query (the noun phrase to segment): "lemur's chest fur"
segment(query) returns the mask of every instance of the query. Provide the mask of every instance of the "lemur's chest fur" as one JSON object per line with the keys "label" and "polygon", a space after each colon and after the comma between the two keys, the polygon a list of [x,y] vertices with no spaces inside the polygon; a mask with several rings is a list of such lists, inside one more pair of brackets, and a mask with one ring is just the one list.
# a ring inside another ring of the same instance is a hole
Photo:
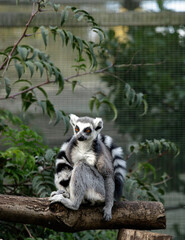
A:
{"label": "lemur's chest fur", "polygon": [[92,166],[94,166],[96,163],[96,154],[93,150],[91,144],[83,142],[82,142],[80,143],[79,143],[72,149],[71,154],[71,160],[74,164],[79,161],[83,161]]}

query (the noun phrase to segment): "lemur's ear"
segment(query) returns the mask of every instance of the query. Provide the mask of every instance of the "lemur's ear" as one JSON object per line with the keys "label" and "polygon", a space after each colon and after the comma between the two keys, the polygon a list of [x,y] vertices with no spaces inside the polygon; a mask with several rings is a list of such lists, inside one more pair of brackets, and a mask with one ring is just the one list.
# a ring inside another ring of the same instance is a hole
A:
{"label": "lemur's ear", "polygon": [[72,126],[76,126],[76,123],[79,118],[79,117],[73,114],[71,114],[69,115],[70,119],[70,123]]}
{"label": "lemur's ear", "polygon": [[100,118],[95,118],[94,121],[95,130],[97,131],[101,131],[101,130],[103,127],[103,120]]}

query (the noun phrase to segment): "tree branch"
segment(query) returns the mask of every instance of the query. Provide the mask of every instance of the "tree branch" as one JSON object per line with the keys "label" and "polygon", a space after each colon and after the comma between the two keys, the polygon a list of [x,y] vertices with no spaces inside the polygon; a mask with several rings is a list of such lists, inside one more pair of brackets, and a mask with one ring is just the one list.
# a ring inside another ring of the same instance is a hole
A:
{"label": "tree branch", "polygon": [[14,45],[14,46],[8,56],[2,64],[1,63],[0,70],[1,70],[5,68],[4,72],[3,73],[4,76],[4,73],[7,69],[10,61],[14,52],[18,45],[22,40],[23,38],[27,36],[26,33],[30,24],[31,23],[33,19],[40,10],[40,8],[38,4],[38,9],[36,11],[34,10],[35,6],[35,3],[33,3],[32,13],[27,23],[26,24],[25,28],[21,36]]}
{"label": "tree branch", "polygon": [[166,223],[164,206],[159,202],[148,202],[138,201],[130,202],[128,201],[116,203],[113,208],[113,216],[112,220],[107,222],[103,220],[102,215],[103,206],[93,207],[85,206],[81,206],[77,212],[66,208],[61,204],[57,203],[50,205],[48,198],[38,198],[4,195],[0,195],[0,220],[26,224],[33,224],[38,225],[59,231],[68,232],[74,232],[93,229],[119,229],[124,228],[145,229],[164,229]]}

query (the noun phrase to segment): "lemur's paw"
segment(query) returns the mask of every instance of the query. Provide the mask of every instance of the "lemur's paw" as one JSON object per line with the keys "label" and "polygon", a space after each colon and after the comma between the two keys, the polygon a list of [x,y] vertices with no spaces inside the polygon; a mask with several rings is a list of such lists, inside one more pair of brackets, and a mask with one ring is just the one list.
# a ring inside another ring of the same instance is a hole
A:
{"label": "lemur's paw", "polygon": [[56,194],[58,195],[50,196],[49,201],[51,201],[51,203],[60,202],[62,202],[63,197],[64,198],[62,194]]}
{"label": "lemur's paw", "polygon": [[50,197],[52,197],[56,195],[57,195],[57,191],[53,191],[52,193],[51,191]]}
{"label": "lemur's paw", "polygon": [[63,195],[63,197],[68,198],[70,197],[69,193],[67,191],[63,190],[57,190],[59,191],[55,191],[50,194],[50,197],[52,197],[56,195]]}
{"label": "lemur's paw", "polygon": [[103,210],[104,214],[103,217],[105,221],[110,221],[112,219],[112,215],[111,210],[110,208],[104,207]]}

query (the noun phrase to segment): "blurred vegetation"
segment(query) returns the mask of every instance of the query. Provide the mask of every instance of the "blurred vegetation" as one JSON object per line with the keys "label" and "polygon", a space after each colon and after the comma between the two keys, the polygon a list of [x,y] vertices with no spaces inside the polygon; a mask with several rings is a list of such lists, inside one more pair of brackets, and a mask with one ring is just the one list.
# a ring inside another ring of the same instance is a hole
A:
{"label": "blurred vegetation", "polygon": [[[181,155],[174,159],[170,156],[161,156],[160,163],[161,170],[168,166],[168,173],[173,179],[174,184],[169,185],[171,190],[181,191],[185,191],[184,184],[179,178],[179,174],[184,172],[182,167],[184,160],[185,151],[183,146],[185,142],[185,137],[182,133],[184,128],[185,99],[185,59],[184,55],[185,47],[185,36],[180,34],[185,28],[169,27],[130,27],[127,33],[127,41],[121,41],[120,37],[116,37],[113,29],[108,32],[108,38],[104,44],[105,48],[109,51],[101,55],[102,65],[104,67],[109,64],[109,55],[113,56],[114,66],[110,69],[108,74],[104,75],[102,79],[110,89],[110,94],[119,113],[119,117],[115,121],[118,126],[121,133],[130,133],[133,142],[143,141],[146,139],[158,139],[162,137],[176,143],[181,148]],[[148,107],[147,114],[141,117],[142,109],[136,107],[132,104],[133,98],[132,90],[144,92]],[[125,81],[130,83],[130,87],[126,89],[128,97],[124,98]],[[117,67],[124,61],[130,67],[121,68]],[[159,162],[155,160],[154,166],[159,166]]]}

